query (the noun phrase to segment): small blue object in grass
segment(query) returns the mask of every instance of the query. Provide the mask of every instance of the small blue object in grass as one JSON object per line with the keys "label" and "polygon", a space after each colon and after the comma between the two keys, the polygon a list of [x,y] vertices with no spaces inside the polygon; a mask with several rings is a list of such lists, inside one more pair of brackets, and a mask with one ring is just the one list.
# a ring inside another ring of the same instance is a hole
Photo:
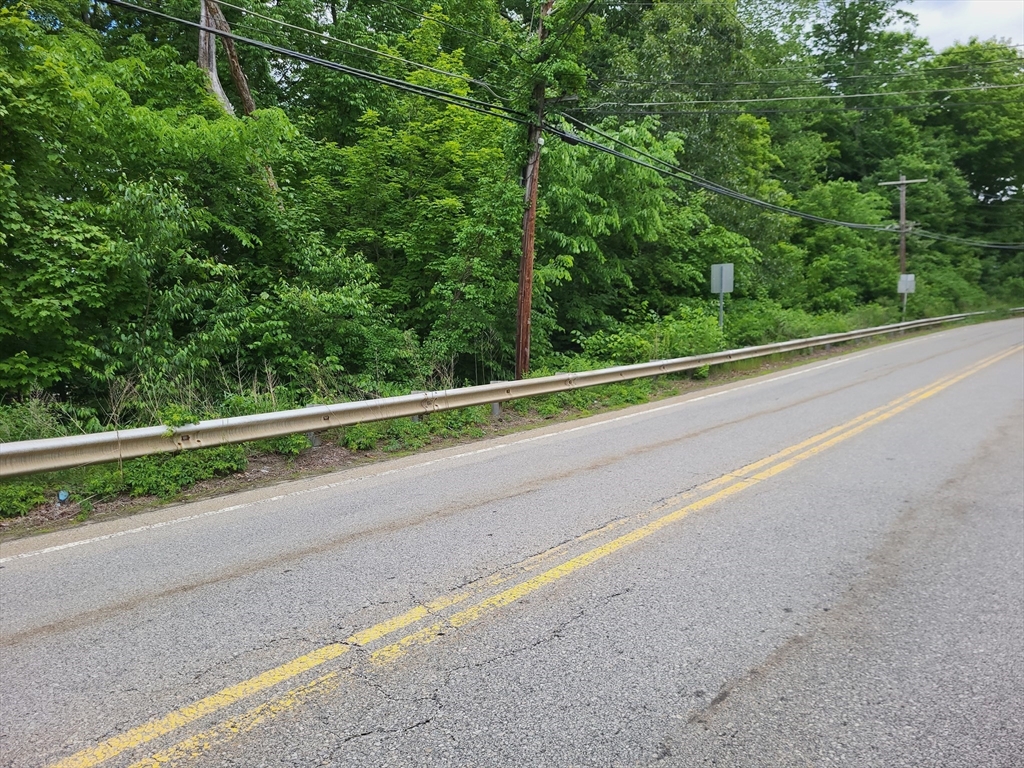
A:
{"label": "small blue object in grass", "polygon": [[68,500],[70,494],[67,490],[62,490],[58,492],[58,502],[64,502]]}

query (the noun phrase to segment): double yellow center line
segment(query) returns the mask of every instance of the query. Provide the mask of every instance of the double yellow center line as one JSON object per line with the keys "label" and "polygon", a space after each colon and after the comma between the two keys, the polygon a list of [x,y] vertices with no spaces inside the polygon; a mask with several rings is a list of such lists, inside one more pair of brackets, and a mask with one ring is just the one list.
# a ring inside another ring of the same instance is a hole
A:
{"label": "double yellow center line", "polygon": [[[474,623],[487,615],[651,535],[693,513],[758,484],[886,420],[1022,349],[1018,345],[898,398],[806,440],[708,482],[640,515],[615,521],[572,542],[556,547],[450,594],[415,607],[406,612],[354,634],[341,643],[328,644],[295,659],[81,751],[55,764],[51,768],[90,768],[197,721],[267,689],[292,680],[355,649],[366,649],[373,665],[387,664],[406,654],[411,648],[431,643],[451,629]],[[333,671],[302,685],[136,763],[131,768],[172,765],[199,756],[216,743],[227,740],[292,707],[316,692],[322,693],[339,684],[339,671]],[[566,556],[596,537],[606,537],[616,529],[631,524],[637,527],[527,578],[522,577],[555,559]],[[431,617],[432,623],[372,650],[368,646]],[[448,612],[455,606],[516,579],[523,579],[459,611]]]}

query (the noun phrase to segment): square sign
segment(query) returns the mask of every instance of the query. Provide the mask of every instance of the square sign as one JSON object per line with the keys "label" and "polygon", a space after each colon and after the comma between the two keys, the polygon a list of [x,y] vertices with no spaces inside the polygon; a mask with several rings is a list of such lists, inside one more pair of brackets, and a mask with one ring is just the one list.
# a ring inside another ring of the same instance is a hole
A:
{"label": "square sign", "polygon": [[733,293],[734,279],[734,266],[731,262],[724,264],[715,264],[711,265],[711,292],[714,294]]}
{"label": "square sign", "polygon": [[902,274],[899,278],[897,293],[905,295],[915,292],[915,274]]}

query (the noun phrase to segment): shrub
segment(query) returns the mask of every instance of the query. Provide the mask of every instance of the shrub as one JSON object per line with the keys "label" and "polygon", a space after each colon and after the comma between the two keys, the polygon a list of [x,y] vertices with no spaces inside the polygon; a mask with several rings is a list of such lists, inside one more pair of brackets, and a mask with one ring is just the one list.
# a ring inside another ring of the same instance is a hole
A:
{"label": "shrub", "polygon": [[165,499],[172,496],[183,488],[213,477],[226,475],[246,469],[247,461],[244,448],[240,446],[220,446],[209,448],[146,457],[125,462],[122,467],[106,467],[100,472],[87,479],[84,485],[85,495],[105,499],[124,493],[133,496],[155,495]]}
{"label": "shrub", "polygon": [[25,515],[38,505],[45,503],[44,487],[30,480],[21,480],[17,481],[8,481],[0,486],[0,518],[7,518]]}
{"label": "shrub", "polygon": [[621,324],[608,331],[599,331],[588,337],[576,336],[585,356],[593,360],[622,365],[715,352],[725,348],[725,338],[718,327],[716,318],[696,307],[682,307],[671,315],[644,323],[634,324]]}
{"label": "shrub", "polygon": [[850,330],[875,327],[894,323],[899,321],[899,309],[895,307],[884,307],[877,304],[869,304],[854,309],[845,315]]}
{"label": "shrub", "polygon": [[754,346],[847,331],[851,328],[847,317],[833,313],[814,315],[800,309],[784,308],[776,302],[762,300],[757,302],[736,302],[726,317],[726,330],[730,347]]}
{"label": "shrub", "polygon": [[0,403],[0,442],[9,442],[57,437],[68,435],[102,431],[102,427],[93,409],[78,407],[59,401],[52,396],[40,393],[35,393],[20,399],[7,403]]}
{"label": "shrub", "polygon": [[297,433],[259,441],[253,445],[255,448],[265,450],[269,452],[291,457],[297,456],[312,445],[307,436],[303,433]]}

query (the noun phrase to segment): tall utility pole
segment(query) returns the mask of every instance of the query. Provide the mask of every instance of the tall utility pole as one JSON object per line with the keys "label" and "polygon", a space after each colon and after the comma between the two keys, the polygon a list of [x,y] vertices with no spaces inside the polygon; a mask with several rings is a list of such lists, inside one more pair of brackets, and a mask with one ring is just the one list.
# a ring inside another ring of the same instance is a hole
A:
{"label": "tall utility pole", "polygon": [[906,216],[906,185],[909,184],[928,182],[928,178],[922,179],[909,180],[901,173],[899,181],[880,182],[878,186],[885,186],[898,185],[900,188],[900,244],[899,249],[900,271],[901,275],[906,273],[906,235],[907,231]]}
{"label": "tall utility pole", "polygon": [[[535,231],[541,149],[543,145],[543,128],[546,85],[543,81],[535,84],[532,95],[536,110],[536,121],[528,127],[528,144],[530,151],[524,173],[525,200],[526,206],[523,218],[522,248],[519,277],[517,314],[515,376],[517,380],[525,377],[529,370]],[[540,8],[538,34],[539,41],[543,43],[547,35],[543,20],[551,13],[554,0],[545,0]]]}

